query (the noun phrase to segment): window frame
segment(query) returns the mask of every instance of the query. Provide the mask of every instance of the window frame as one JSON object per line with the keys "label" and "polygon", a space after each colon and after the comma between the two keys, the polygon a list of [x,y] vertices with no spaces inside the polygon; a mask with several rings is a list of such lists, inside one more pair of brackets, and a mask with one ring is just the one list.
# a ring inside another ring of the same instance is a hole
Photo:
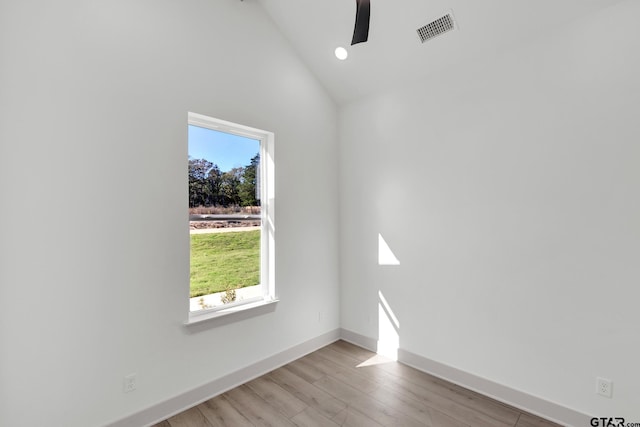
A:
{"label": "window frame", "polygon": [[[212,130],[258,140],[260,145],[260,163],[258,180],[260,195],[261,217],[260,250],[260,276],[261,296],[215,307],[195,311],[191,311],[189,307],[189,297],[187,301],[188,318],[185,324],[195,323],[257,308],[277,302],[275,287],[275,244],[274,197],[275,193],[274,182],[274,142],[275,138],[274,133],[192,112],[188,112],[188,124]],[[190,292],[190,279],[187,283],[187,296]]]}

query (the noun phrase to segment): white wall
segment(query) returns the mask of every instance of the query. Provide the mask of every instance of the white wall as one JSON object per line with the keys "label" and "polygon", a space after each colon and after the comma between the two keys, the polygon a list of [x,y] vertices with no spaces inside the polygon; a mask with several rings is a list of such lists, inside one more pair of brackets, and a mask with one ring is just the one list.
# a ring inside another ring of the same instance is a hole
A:
{"label": "white wall", "polygon": [[[640,30],[635,20],[640,14],[639,2],[628,1],[575,22],[535,43],[440,75],[426,75],[421,82],[399,84],[397,89],[342,107],[340,115],[341,157],[342,327],[378,339],[378,290],[384,295],[399,321],[400,348],[581,412],[601,416],[626,416],[628,421],[640,420],[640,370],[637,363],[640,352],[640,198],[640,127],[637,114],[640,101]],[[377,266],[378,232],[383,236],[401,265]],[[610,400],[595,395],[596,375],[614,380],[614,398]]]}
{"label": "white wall", "polygon": [[[337,180],[334,173],[337,133],[335,105],[293,52],[258,5],[251,1],[124,1],[1,1],[0,6],[0,218],[0,426],[102,426],[339,327]],[[189,331],[182,325],[188,311],[187,154],[187,111],[196,112],[276,132],[276,257],[277,295],[282,299],[274,312],[224,326]],[[138,390],[127,395],[122,392],[123,375],[138,373]]]}

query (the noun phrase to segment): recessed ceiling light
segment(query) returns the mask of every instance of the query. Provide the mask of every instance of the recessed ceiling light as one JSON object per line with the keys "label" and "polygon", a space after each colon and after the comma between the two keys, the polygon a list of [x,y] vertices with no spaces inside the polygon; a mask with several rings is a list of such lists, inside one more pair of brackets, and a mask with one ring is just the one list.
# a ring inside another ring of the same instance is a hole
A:
{"label": "recessed ceiling light", "polygon": [[335,50],[335,55],[339,60],[343,60],[347,59],[348,55],[348,54],[347,50],[343,47],[337,47]]}

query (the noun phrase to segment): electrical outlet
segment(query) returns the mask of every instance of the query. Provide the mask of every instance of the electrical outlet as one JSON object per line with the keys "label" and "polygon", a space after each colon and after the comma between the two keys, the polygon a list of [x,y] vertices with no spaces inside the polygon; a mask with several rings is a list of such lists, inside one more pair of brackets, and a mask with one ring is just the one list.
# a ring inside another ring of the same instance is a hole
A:
{"label": "electrical outlet", "polygon": [[611,380],[603,378],[597,377],[596,380],[596,393],[599,395],[604,396],[602,397],[612,398],[612,388],[613,384]]}
{"label": "electrical outlet", "polygon": [[136,389],[137,387],[137,375],[135,372],[124,377],[123,386],[123,392],[127,393],[132,391]]}

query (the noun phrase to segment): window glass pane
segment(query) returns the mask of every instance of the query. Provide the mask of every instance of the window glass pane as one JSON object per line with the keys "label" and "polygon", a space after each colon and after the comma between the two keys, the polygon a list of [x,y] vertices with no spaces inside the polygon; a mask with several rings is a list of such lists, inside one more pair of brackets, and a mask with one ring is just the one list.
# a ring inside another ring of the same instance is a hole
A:
{"label": "window glass pane", "polygon": [[260,141],[258,140],[196,126],[190,124],[188,130],[189,176],[189,212],[191,245],[190,254],[190,310],[195,311],[246,302],[263,297],[260,281],[261,253],[261,209],[259,183],[260,165]]}

